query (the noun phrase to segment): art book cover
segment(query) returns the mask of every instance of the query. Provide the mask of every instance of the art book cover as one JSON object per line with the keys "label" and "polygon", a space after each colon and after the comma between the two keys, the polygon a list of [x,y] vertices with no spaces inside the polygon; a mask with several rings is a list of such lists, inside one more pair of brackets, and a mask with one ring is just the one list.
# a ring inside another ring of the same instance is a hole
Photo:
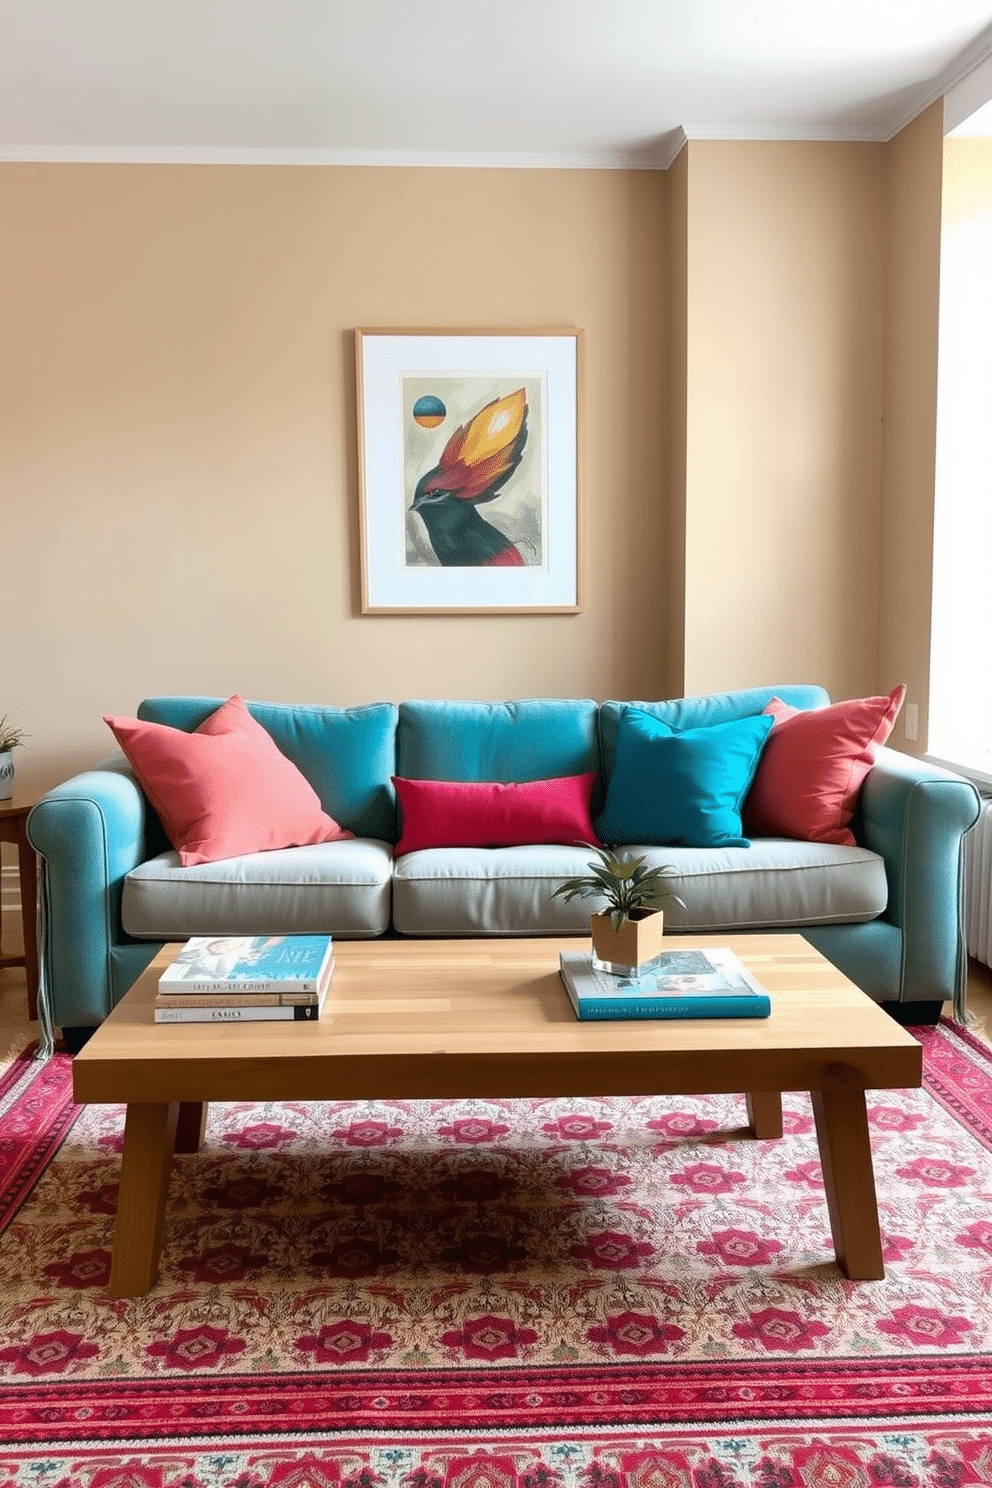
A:
{"label": "art book cover", "polygon": [[772,1007],[767,993],[730,948],[708,948],[704,950],[675,950],[664,952],[637,976],[618,976],[596,969],[589,953],[563,952],[560,957],[561,975],[574,1009],[580,1018],[638,1017],[653,1018],[726,1017],[735,1016],[768,1017]]}
{"label": "art book cover", "polygon": [[159,978],[159,992],[174,993],[223,990],[252,990],[313,991],[318,989],[332,954],[331,935],[276,935],[252,937],[192,937]]}
{"label": "art book cover", "polygon": [[657,992],[686,994],[715,993],[764,993],[763,989],[751,975],[734,952],[728,948],[665,950],[636,976],[619,976],[598,971],[590,965],[589,972],[599,995],[630,995],[635,992]]}

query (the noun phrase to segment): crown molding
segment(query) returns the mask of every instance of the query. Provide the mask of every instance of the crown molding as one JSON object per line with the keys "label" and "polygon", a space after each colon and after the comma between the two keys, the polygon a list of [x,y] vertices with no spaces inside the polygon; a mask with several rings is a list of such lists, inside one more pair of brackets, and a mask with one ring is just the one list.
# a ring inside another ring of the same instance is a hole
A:
{"label": "crown molding", "polygon": [[688,142],[688,137],[684,129],[680,126],[662,137],[663,143],[663,148],[659,153],[659,168],[665,170],[670,168]]}
{"label": "crown molding", "polygon": [[0,145],[0,162],[17,163],[254,166],[310,166],[535,170],[665,170],[674,158],[668,142],[679,130],[646,145],[601,152],[534,153],[392,151],[164,146],[122,146]]}
{"label": "crown molding", "polygon": [[887,137],[879,127],[838,125],[791,125],[769,124],[731,125],[685,124],[682,128],[685,140],[744,142],[750,141],[815,142],[880,142]]}
{"label": "crown molding", "polygon": [[982,117],[980,132],[989,133],[988,118],[992,96],[992,54],[970,72],[944,95],[943,125],[945,134],[971,132],[972,121]]}
{"label": "crown molding", "polygon": [[605,152],[542,154],[482,152],[427,152],[213,147],[0,145],[0,162],[17,163],[245,166],[309,166],[537,170],[668,170],[689,140],[875,140],[885,138],[879,132],[821,127],[687,125],[669,131],[646,144]]}
{"label": "crown molding", "polygon": [[992,56],[992,24],[990,24],[935,78],[917,90],[910,103],[897,122],[883,138],[887,143],[934,103],[949,93]]}

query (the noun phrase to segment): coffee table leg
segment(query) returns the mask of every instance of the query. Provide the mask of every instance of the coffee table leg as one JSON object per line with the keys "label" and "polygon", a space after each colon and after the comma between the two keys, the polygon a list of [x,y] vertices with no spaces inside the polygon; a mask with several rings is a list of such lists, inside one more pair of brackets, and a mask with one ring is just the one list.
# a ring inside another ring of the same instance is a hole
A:
{"label": "coffee table leg", "polygon": [[179,1108],[178,1103],[165,1104],[129,1104],[127,1108],[119,1194],[109,1290],[112,1297],[132,1297],[146,1294],[155,1281],[161,1248],[164,1216]]}
{"label": "coffee table leg", "polygon": [[780,1092],[751,1092],[746,1095],[748,1122],[753,1136],[758,1139],[768,1140],[781,1138],[783,1134],[782,1099]]}
{"label": "coffee table leg", "polygon": [[836,1258],[841,1270],[851,1279],[868,1280],[885,1278],[865,1096],[862,1090],[849,1091],[813,1091],[811,1095]]}
{"label": "coffee table leg", "polygon": [[179,1110],[174,1149],[176,1153],[186,1154],[199,1152],[204,1139],[208,1108],[208,1102],[182,1102],[179,1106]]}

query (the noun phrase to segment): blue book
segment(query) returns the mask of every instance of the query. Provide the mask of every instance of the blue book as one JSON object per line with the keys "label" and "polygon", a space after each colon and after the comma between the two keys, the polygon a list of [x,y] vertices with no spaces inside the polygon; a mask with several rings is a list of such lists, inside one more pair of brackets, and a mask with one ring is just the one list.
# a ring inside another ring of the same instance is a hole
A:
{"label": "blue book", "polygon": [[331,935],[275,935],[254,937],[204,936],[191,938],[159,977],[159,991],[163,993],[250,991],[316,992],[320,989],[333,956]]}
{"label": "blue book", "polygon": [[663,952],[636,976],[618,976],[595,968],[591,954],[565,951],[560,954],[560,975],[577,1017],[583,1020],[631,1019],[689,1019],[770,1016],[770,997],[733,952],[725,947],[702,950],[676,950]]}

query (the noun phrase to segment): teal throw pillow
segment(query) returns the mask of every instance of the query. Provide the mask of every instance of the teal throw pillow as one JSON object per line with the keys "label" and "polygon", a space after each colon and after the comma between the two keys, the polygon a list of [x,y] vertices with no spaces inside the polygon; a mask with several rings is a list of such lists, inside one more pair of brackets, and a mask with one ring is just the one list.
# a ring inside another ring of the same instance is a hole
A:
{"label": "teal throw pillow", "polygon": [[613,845],[632,844],[706,847],[751,845],[742,833],[741,810],[773,722],[766,713],[712,726],[677,732],[645,712],[628,707],[619,719],[614,769],[608,787],[604,809],[595,826],[601,841]]}

